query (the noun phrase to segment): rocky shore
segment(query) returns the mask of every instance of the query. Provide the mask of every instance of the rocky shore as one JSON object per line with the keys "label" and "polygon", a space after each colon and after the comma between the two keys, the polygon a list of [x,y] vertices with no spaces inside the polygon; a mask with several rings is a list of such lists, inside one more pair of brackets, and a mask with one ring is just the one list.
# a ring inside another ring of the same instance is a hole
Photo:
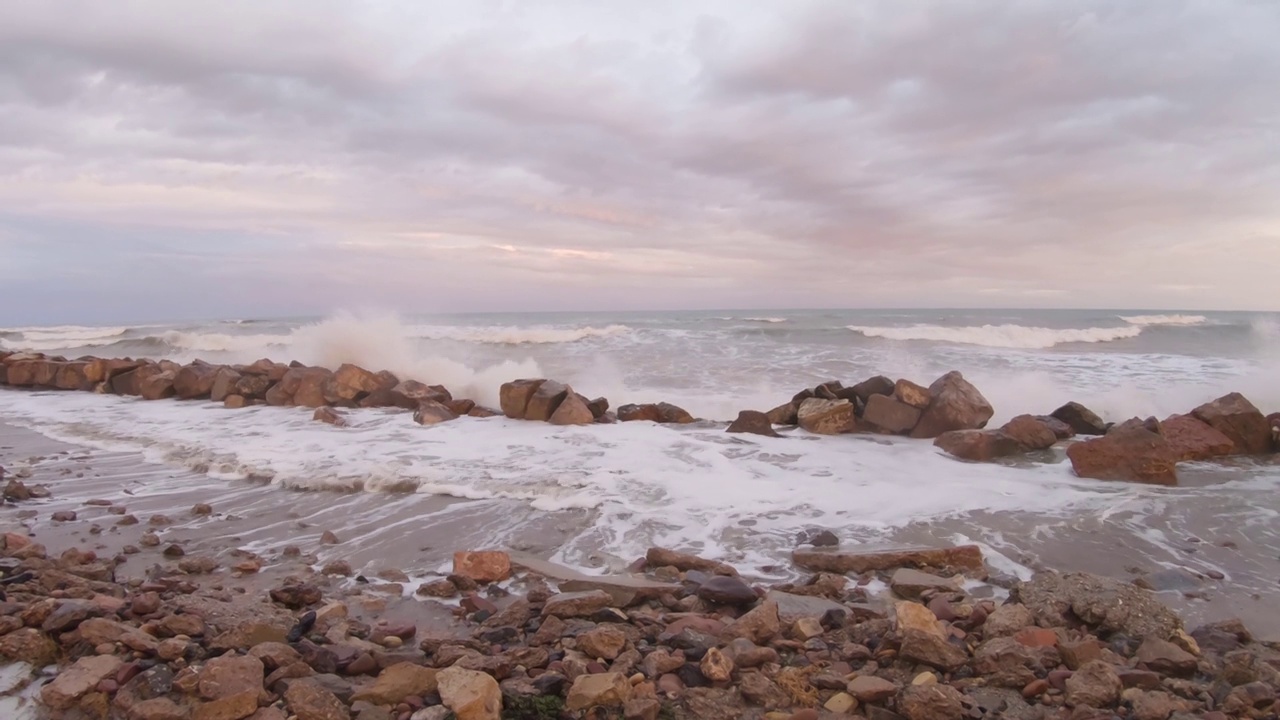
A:
{"label": "rocky shore", "polygon": [[[1080,403],[1070,402],[1045,415],[1020,414],[998,428],[986,427],[996,412],[980,391],[954,370],[925,387],[908,380],[877,376],[849,386],[834,380],[800,391],[789,401],[767,412],[744,409],[726,431],[778,437],[778,427],[797,427],[817,435],[865,433],[928,439],[947,454],[964,461],[989,462],[1018,457],[1033,457],[1067,441],[1066,455],[1078,477],[1176,486],[1178,463],[1280,453],[1280,411],[1267,415],[1239,393],[1231,393],[1182,414],[1107,422]],[[639,421],[681,425],[697,422],[691,414],[673,403],[625,404],[612,411],[607,398],[589,399],[566,384],[548,379],[516,379],[500,386],[498,408],[487,408],[468,398],[457,398],[445,387],[345,364],[335,370],[262,360],[246,365],[218,365],[197,361],[184,365],[165,360],[48,357],[37,353],[0,353],[0,387],[81,391],[139,397],[144,400],[211,400],[232,409],[255,405],[313,407],[315,420],[338,426],[347,424],[343,408],[393,408],[411,412],[415,421],[422,425],[502,415],[514,419],[569,425]]]}
{"label": "rocky shore", "polygon": [[[123,718],[127,720],[467,720],[582,718],[757,718],[784,719],[862,717],[872,720],[958,720],[972,718],[1177,720],[1276,717],[1280,647],[1255,641],[1239,621],[1186,630],[1178,616],[1136,585],[1086,574],[1043,573],[1023,583],[990,572],[977,546],[842,550],[838,537],[823,531],[801,537],[790,561],[810,573],[802,582],[766,587],[746,581],[733,566],[681,552],[654,547],[623,576],[589,576],[530,557],[498,550],[457,552],[450,574],[410,586],[407,576],[356,577],[342,560],[316,567],[313,548],[286,548],[275,558],[242,550],[218,557],[188,554],[182,546],[149,539],[158,560],[140,576],[124,579],[137,548],[71,547],[55,556],[28,534],[8,533],[0,541],[0,650],[6,718]],[[405,597],[448,621],[408,621],[387,611]],[[19,506],[45,490],[10,478],[4,494]]]}

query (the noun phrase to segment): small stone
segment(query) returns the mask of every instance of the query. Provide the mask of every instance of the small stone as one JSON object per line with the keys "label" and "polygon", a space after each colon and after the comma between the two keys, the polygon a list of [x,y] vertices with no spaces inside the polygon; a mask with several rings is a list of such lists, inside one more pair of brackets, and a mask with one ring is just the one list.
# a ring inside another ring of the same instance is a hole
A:
{"label": "small stone", "polygon": [[824,704],[824,708],[830,712],[838,714],[848,714],[858,707],[858,701],[851,695],[845,692],[840,692],[832,697]]}
{"label": "small stone", "polygon": [[707,679],[714,683],[726,683],[731,679],[734,666],[733,660],[728,657],[719,649],[714,647],[707,650],[700,663],[700,670]]}
{"label": "small stone", "polygon": [[620,707],[630,699],[632,694],[632,686],[626,677],[618,673],[585,674],[576,678],[567,696],[566,707],[570,712],[576,712],[595,707]]}
{"label": "small stone", "polygon": [[487,674],[455,667],[451,667],[441,671],[438,676],[438,692],[444,705],[454,712],[459,720],[500,720],[500,715],[503,705],[501,691],[497,682]]}
{"label": "small stone", "polygon": [[498,551],[463,551],[454,554],[453,563],[453,574],[463,576],[479,583],[499,582],[507,579],[511,576],[512,568],[509,554]]}
{"label": "small stone", "polygon": [[737,577],[719,575],[710,578],[699,587],[697,593],[698,597],[709,602],[721,604],[742,606],[755,603],[759,597],[751,586]]}
{"label": "small stone", "polygon": [[861,675],[849,681],[846,688],[847,692],[855,697],[861,703],[872,703],[881,702],[895,696],[899,690],[894,683],[878,677],[867,675]]}
{"label": "small stone", "polygon": [[212,514],[213,510],[210,504],[204,503],[198,503],[193,506],[190,512],[195,516],[207,516]]}

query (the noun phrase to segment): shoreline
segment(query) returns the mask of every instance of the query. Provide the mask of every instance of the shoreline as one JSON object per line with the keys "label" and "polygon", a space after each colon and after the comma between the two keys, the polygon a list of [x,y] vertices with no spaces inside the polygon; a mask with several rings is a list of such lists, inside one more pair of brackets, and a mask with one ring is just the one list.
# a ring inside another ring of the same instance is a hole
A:
{"label": "shoreline", "polygon": [[[81,507],[78,519],[55,523],[46,519],[66,488],[87,482],[120,483],[138,465],[0,425],[0,452],[44,456],[21,483],[50,489],[52,499],[18,501],[4,511],[4,573],[31,579],[5,585],[0,653],[49,660],[56,670],[9,665],[6,672],[28,675],[0,703],[14,717],[51,717],[33,699],[60,711],[130,720],[242,718],[445,720],[450,708],[457,718],[770,718],[864,717],[933,720],[997,713],[1044,718],[1102,717],[1116,709],[1143,717],[1267,717],[1280,676],[1280,647],[1258,643],[1230,622],[1187,629],[1150,594],[1129,583],[1085,575],[1043,573],[1025,584],[1000,578],[981,562],[981,549],[899,553],[887,559],[858,547],[799,549],[792,560],[828,568],[797,584],[743,582],[736,567],[677,552],[652,549],[636,575],[581,576],[569,569],[503,551],[462,556],[434,580],[393,575],[361,584],[339,557],[357,548],[352,539],[322,545],[315,525],[297,538],[298,555],[282,546],[246,554],[238,536],[220,530],[218,502],[151,525],[145,493],[119,493]],[[166,489],[170,506],[217,497],[218,488],[196,485],[186,495]],[[156,533],[160,541],[117,564],[111,557],[136,538]],[[201,477],[159,466],[151,470],[187,481]],[[1135,612],[1113,616],[1118,592]],[[415,598],[419,583],[448,598]],[[137,511],[139,525],[106,526]],[[1247,652],[1246,681],[1231,667]],[[1011,585],[1014,602],[988,580]],[[1077,610],[1053,617],[1063,601]],[[1227,677],[1227,692],[1209,691]]]}

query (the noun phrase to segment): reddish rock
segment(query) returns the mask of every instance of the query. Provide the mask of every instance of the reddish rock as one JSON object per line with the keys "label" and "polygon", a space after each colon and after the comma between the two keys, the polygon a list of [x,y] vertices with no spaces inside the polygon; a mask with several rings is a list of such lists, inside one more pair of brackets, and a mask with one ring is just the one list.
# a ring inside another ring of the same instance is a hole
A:
{"label": "reddish rock", "polygon": [[618,408],[617,414],[619,422],[642,421],[648,421],[663,424],[686,424],[694,422],[694,418],[685,410],[672,404],[663,402],[656,404],[627,404]]}
{"label": "reddish rock", "polygon": [[565,397],[548,419],[552,425],[581,425],[592,424],[596,419],[585,398],[579,395],[566,386],[567,392]]}
{"label": "reddish rock", "polygon": [[1141,427],[1133,427],[1118,431],[1114,431],[1103,437],[1075,443],[1067,447],[1067,455],[1077,476],[1084,478],[1140,482],[1160,485],[1177,486],[1177,477],[1175,467],[1178,457],[1164,438]]}
{"label": "reddish rock", "polygon": [[890,570],[903,567],[916,568],[951,568],[956,570],[983,571],[984,564],[980,548],[976,544],[942,548],[896,548],[883,550],[859,551],[800,548],[793,551],[792,558],[795,564],[807,570],[840,574],[858,574]]}
{"label": "reddish rock", "polygon": [[1105,435],[1109,426],[1100,417],[1084,406],[1076,402],[1069,402],[1054,411],[1051,416],[1064,422],[1078,435]]}
{"label": "reddish rock", "polygon": [[[873,395],[867,402],[862,417],[863,421],[881,431],[894,434],[905,434],[910,432],[920,420],[922,413],[920,408],[904,402],[894,397],[883,395]],[[925,396],[914,395],[914,391],[908,390],[907,395],[916,401]],[[928,390],[920,389],[927,394]]]}
{"label": "reddish rock", "polygon": [[246,407],[250,402],[243,396],[234,394],[226,397],[223,402],[225,408],[232,409],[238,409]]}
{"label": "reddish rock", "polygon": [[500,391],[500,406],[504,415],[509,418],[516,419],[524,419],[531,399],[537,391],[546,380],[542,379],[520,379],[502,384]]}
{"label": "reddish rock", "polygon": [[849,388],[853,395],[864,404],[868,402],[871,396],[876,395],[893,396],[897,387],[893,379],[883,376],[874,376]]}
{"label": "reddish rock", "polygon": [[1232,440],[1211,426],[1190,415],[1172,415],[1161,423],[1162,434],[1178,461],[1198,461],[1232,454],[1235,446]]}
{"label": "reddish rock", "polygon": [[230,394],[242,396],[247,399],[264,400],[271,389],[275,386],[276,382],[265,375],[244,374],[236,381]]}
{"label": "reddish rock", "polygon": [[346,427],[348,423],[344,415],[332,407],[318,407],[313,415],[313,420],[329,424],[338,427]]}
{"label": "reddish rock", "polygon": [[53,384],[55,388],[66,390],[86,390],[91,388],[94,383],[88,377],[89,362],[67,362],[58,364],[57,370]]}
{"label": "reddish rock", "polygon": [[236,384],[244,377],[238,372],[228,367],[219,367],[216,372],[210,390],[210,399],[215,402],[225,402],[226,398],[235,393]]}
{"label": "reddish rock", "polygon": [[460,416],[469,414],[476,406],[475,401],[465,398],[453,399],[443,404],[456,414]]}
{"label": "reddish rock", "polygon": [[1272,447],[1272,433],[1271,426],[1266,417],[1240,393],[1232,393],[1192,410],[1193,416],[1217,430],[1231,440],[1234,445],[1234,452],[1238,454],[1258,454],[1270,452]]}
{"label": "reddish rock", "polygon": [[757,411],[745,410],[740,412],[737,419],[727,429],[727,433],[736,433],[755,434],[768,437],[781,437],[773,429],[769,416],[764,413]]}
{"label": "reddish rock", "polygon": [[910,436],[918,438],[933,438],[948,430],[983,429],[994,413],[993,408],[981,393],[958,372],[952,371],[942,376],[928,388],[933,398]]}
{"label": "reddish rock", "polygon": [[384,388],[386,378],[353,364],[342,364],[322,385],[322,395],[327,403],[349,405],[369,394]]}
{"label": "reddish rock", "polygon": [[507,552],[495,551],[463,551],[454,553],[453,564],[453,574],[470,579],[476,582],[486,583],[503,581],[510,577],[512,572],[511,559]]}
{"label": "reddish rock", "polygon": [[[900,402],[920,410],[926,409],[932,401],[932,395],[929,389],[905,379],[899,379],[895,384],[893,390],[893,397]],[[865,402],[870,405],[870,397]]]}
{"label": "reddish rock", "polygon": [[432,425],[457,419],[459,416],[442,403],[428,400],[422,402],[414,412],[413,419],[416,423],[423,425]]}
{"label": "reddish rock", "polygon": [[797,412],[798,425],[806,431],[817,434],[830,435],[852,432],[855,427],[855,406],[848,400],[829,400],[810,397],[801,403]]}
{"label": "reddish rock", "polygon": [[327,404],[323,392],[325,384],[333,374],[325,368],[301,367],[291,367],[278,382],[265,393],[267,404],[275,406],[286,406],[293,405],[316,408]]}
{"label": "reddish rock", "polygon": [[1077,434],[1072,427],[1058,418],[1048,415],[1034,416],[1037,421],[1038,420],[1045,424],[1055,435],[1058,440],[1068,439],[1073,437]]}
{"label": "reddish rock", "polygon": [[934,440],[934,445],[950,455],[967,461],[985,462],[1022,453],[1024,449],[1022,445],[1002,430],[957,430],[943,433]]}
{"label": "reddish rock", "polygon": [[524,419],[534,421],[548,421],[572,390],[566,385],[553,380],[547,380],[539,385],[530,398],[525,412]]}
{"label": "reddish rock", "polygon": [[177,398],[187,400],[205,398],[209,397],[218,371],[220,367],[197,361],[179,369],[175,374],[173,380],[174,393]]}
{"label": "reddish rock", "polygon": [[798,424],[798,403],[786,403],[786,404],[776,407],[766,413],[767,418],[772,425],[786,425],[793,426]]}
{"label": "reddish rock", "polygon": [[1025,450],[1031,451],[1046,449],[1053,446],[1058,440],[1058,435],[1048,424],[1036,417],[1024,414],[1015,417],[1005,424],[1001,429],[1005,434],[1014,440]]}
{"label": "reddish rock", "polygon": [[174,380],[176,375],[173,371],[161,369],[159,365],[144,365],[136,371],[137,387],[137,393],[143,400],[158,400],[175,396]]}

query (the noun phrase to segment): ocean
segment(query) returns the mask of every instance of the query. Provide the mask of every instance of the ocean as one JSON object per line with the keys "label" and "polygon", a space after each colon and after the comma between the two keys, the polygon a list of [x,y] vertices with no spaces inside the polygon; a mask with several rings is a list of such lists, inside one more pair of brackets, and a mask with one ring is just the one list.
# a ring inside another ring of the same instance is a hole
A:
{"label": "ocean", "polygon": [[[862,435],[819,437],[794,430],[777,439],[725,434],[723,425],[743,409],[767,410],[825,380],[857,382],[879,373],[927,385],[945,371],[960,370],[996,407],[993,426],[1017,414],[1046,414],[1068,400],[1080,401],[1111,421],[1184,412],[1229,391],[1241,391],[1265,412],[1280,411],[1280,314],[1269,313],[1002,310],[749,311],[402,316],[344,313],[326,318],[261,319],[108,327],[20,327],[0,329],[0,349],[25,349],[69,356],[147,357],[231,363],[267,358],[335,367],[345,361],[449,387],[453,394],[495,407],[500,383],[520,377],[551,377],[612,404],[670,401],[706,421],[679,428],[639,423],[566,428],[490,417],[417,427],[406,412],[349,410],[350,428],[316,424],[303,409],[262,407],[231,411],[209,402],[151,402],[85,393],[0,391],[0,419],[56,439],[175,470],[148,474],[129,488],[161,509],[169,496],[188,500],[194,483],[230,508],[292,508],[299,521],[290,529],[237,528],[245,543],[268,549],[328,527],[350,537],[346,548],[369,565],[387,561],[425,573],[439,569],[454,545],[515,546],[588,571],[621,570],[653,544],[680,548],[727,560],[762,579],[784,577],[797,533],[810,528],[831,528],[848,543],[977,541],[998,571],[1020,578],[1044,566],[1138,577],[1172,593],[1192,617],[1242,616],[1263,633],[1280,637],[1280,622],[1266,611],[1280,595],[1280,464],[1272,458],[1184,464],[1177,489],[1076,479],[1061,448],[1014,461],[982,465],[955,461],[925,441]],[[451,547],[421,540],[446,526]]]}

